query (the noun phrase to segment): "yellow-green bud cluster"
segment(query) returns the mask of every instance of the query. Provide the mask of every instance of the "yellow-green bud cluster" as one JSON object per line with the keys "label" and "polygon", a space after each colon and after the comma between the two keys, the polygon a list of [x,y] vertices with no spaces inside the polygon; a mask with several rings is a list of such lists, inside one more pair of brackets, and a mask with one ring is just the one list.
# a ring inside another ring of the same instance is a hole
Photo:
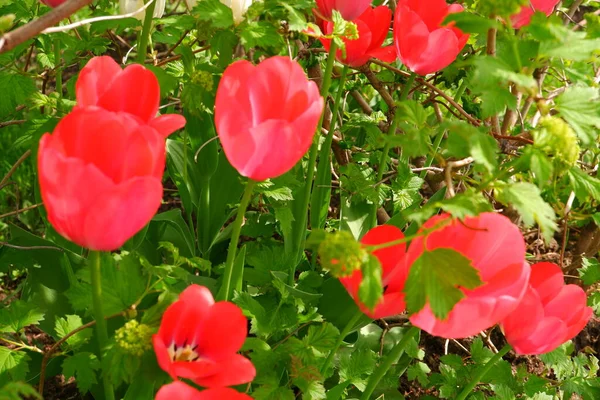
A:
{"label": "yellow-green bud cluster", "polygon": [[204,88],[208,92],[212,92],[214,85],[213,75],[207,71],[198,70],[193,73],[192,78],[192,82]]}
{"label": "yellow-green bud cluster", "polygon": [[355,240],[351,233],[344,231],[339,231],[328,236],[319,246],[318,252],[320,257],[323,268],[329,270],[332,275],[338,278],[351,276],[353,272],[360,269],[363,261],[368,255],[365,249],[363,249],[360,243]]}
{"label": "yellow-green bud cluster", "polygon": [[538,128],[531,133],[534,139],[535,146],[547,154],[553,157],[558,167],[569,167],[575,165],[580,153],[580,148],[578,144],[578,139],[576,134],[573,130],[563,119],[557,117],[550,116],[541,118]]}
{"label": "yellow-green bud cluster", "polygon": [[117,330],[115,334],[116,343],[124,352],[136,356],[141,356],[143,353],[151,348],[151,340],[153,333],[151,328],[147,325],[141,324],[136,320],[130,320],[122,327]]}

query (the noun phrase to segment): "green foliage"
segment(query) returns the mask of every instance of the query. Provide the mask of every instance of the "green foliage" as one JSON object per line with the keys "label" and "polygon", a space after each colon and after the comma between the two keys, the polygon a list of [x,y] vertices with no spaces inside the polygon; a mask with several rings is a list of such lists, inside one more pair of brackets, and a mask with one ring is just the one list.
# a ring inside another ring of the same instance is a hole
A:
{"label": "green foliage", "polygon": [[8,307],[0,310],[0,332],[13,333],[19,332],[26,326],[39,323],[40,321],[44,319],[44,313],[37,308],[35,304],[29,304],[23,301],[15,301]]}
{"label": "green foliage", "polygon": [[460,288],[472,290],[483,284],[478,272],[471,264],[470,260],[450,249],[439,248],[431,251],[424,251],[420,257],[415,260],[411,266],[405,286],[407,308],[410,313],[415,313],[419,311],[428,303],[433,313],[437,318],[445,319],[456,303],[466,296]]}
{"label": "green foliage", "polygon": [[11,382],[1,387],[0,388],[0,400],[12,400],[35,399],[43,399],[39,394],[34,388],[27,384],[22,382]]}
{"label": "green foliage", "polygon": [[79,389],[83,394],[89,391],[91,387],[97,383],[96,372],[100,367],[100,363],[94,354],[87,352],[79,352],[65,359],[62,365],[62,371],[66,378],[75,377]]}

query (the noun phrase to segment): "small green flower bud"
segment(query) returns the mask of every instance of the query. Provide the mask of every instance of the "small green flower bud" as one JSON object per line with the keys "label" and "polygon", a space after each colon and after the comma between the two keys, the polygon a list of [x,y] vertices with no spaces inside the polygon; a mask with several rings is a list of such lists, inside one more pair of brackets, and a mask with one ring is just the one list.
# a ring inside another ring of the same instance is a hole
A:
{"label": "small green flower bud", "polygon": [[151,348],[151,338],[153,333],[151,328],[147,325],[141,324],[136,320],[130,320],[122,327],[115,332],[115,339],[117,344],[124,352],[138,357],[144,354],[144,352]]}
{"label": "small green flower bud", "polygon": [[329,270],[333,276],[338,278],[351,276],[355,271],[360,269],[364,259],[368,256],[367,250],[363,249],[360,243],[355,240],[351,233],[344,231],[339,231],[328,236],[320,245],[318,251],[323,268]]}
{"label": "small green flower bud", "polygon": [[550,156],[553,156],[556,163],[560,166],[569,167],[575,165],[580,153],[580,148],[578,144],[578,139],[576,134],[570,126],[561,118],[549,116],[541,119],[537,129],[532,132],[535,146]]}

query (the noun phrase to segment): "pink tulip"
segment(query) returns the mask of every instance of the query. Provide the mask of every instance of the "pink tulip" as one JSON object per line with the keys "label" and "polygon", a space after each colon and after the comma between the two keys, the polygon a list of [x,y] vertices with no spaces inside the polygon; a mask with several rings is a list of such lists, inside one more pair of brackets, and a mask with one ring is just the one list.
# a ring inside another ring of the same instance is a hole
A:
{"label": "pink tulip", "polygon": [[532,265],[527,292],[518,307],[502,321],[502,327],[507,340],[518,354],[540,354],[549,352],[576,336],[585,326],[593,314],[593,310],[586,306],[586,294],[578,285],[565,285],[561,269],[556,264],[545,262]]}
{"label": "pink tulip", "polygon": [[[380,6],[373,9],[369,8],[360,16],[353,21],[357,26],[359,38],[354,40],[343,39],[346,47],[346,57],[342,58],[342,51],[338,49],[336,56],[339,61],[353,67],[359,67],[363,65],[372,57],[380,59],[386,62],[393,62],[397,57],[393,46],[389,46],[381,47],[388,33],[392,17],[391,10],[385,6]],[[333,22],[324,22],[324,28],[325,34],[332,34],[334,27]],[[326,50],[330,51],[331,39],[320,39]]]}
{"label": "pink tulip", "polygon": [[[407,266],[411,266],[414,261],[423,253],[424,249],[431,250],[445,248],[454,250],[471,260],[473,267],[477,269],[484,284],[473,290],[461,289],[466,297],[458,302],[445,320],[440,320],[434,316],[428,303],[422,310],[410,316],[411,323],[433,335],[448,338],[462,338],[474,335],[500,322],[517,307],[526,291],[531,267],[525,262],[525,243],[519,228],[502,215],[491,213],[483,213],[476,217],[467,218],[463,221],[454,220],[449,224],[424,237],[420,237],[411,242],[405,261]],[[433,217],[423,225],[422,229],[430,229],[451,216],[446,214]]]}
{"label": "pink tulip", "polygon": [[366,10],[371,7],[371,0],[316,0],[319,11],[321,15],[327,18],[330,18],[334,9],[341,13],[342,17],[346,20],[351,21],[358,17]]}
{"label": "pink tulip", "polygon": [[217,90],[215,106],[215,121],[216,129],[226,156],[231,164],[242,175],[258,181],[279,176],[290,170],[304,155],[311,146],[324,105],[317,86],[313,81],[309,81],[301,66],[287,57],[277,56],[268,59],[256,66],[247,61],[238,61],[230,65],[225,71]]}
{"label": "pink tulip", "polygon": [[410,70],[420,75],[425,75],[436,72],[446,67],[454,61],[467,42],[469,36],[451,24],[444,26],[440,25],[449,13],[463,12],[463,7],[458,4],[449,5],[443,0],[400,0],[397,5],[394,21],[394,40],[399,58]]}
{"label": "pink tulip", "polygon": [[[404,294],[402,291],[406,278],[406,274],[404,266],[402,262],[406,252],[406,244],[400,244],[378,250],[372,254],[381,262],[383,284],[386,288],[380,303],[376,306],[374,310],[369,310],[360,300],[358,295],[359,287],[363,278],[361,270],[355,271],[350,277],[340,278],[341,282],[363,312],[374,319],[382,318],[401,313],[405,310]],[[362,238],[361,243],[365,245],[375,245],[394,241],[403,238],[404,236],[400,229],[390,225],[383,225],[372,229]]]}
{"label": "pink tulip", "polygon": [[517,29],[527,25],[531,22],[531,19],[535,12],[541,12],[548,16],[554,11],[554,9],[560,0],[530,0],[529,3],[522,7],[520,12],[512,16],[511,20],[513,28]]}

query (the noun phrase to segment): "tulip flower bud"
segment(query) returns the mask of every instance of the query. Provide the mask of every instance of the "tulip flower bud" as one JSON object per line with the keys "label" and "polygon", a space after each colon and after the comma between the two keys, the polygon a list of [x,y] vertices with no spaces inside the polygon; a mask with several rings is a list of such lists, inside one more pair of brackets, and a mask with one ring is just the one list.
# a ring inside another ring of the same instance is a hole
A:
{"label": "tulip flower bud", "polygon": [[[144,6],[144,0],[119,0],[120,12],[122,14],[128,14],[134,12]],[[164,13],[166,2],[166,0],[153,0],[156,2],[153,14],[153,18],[161,18]],[[143,21],[145,17],[145,10],[138,12],[133,16],[138,20]]]}

